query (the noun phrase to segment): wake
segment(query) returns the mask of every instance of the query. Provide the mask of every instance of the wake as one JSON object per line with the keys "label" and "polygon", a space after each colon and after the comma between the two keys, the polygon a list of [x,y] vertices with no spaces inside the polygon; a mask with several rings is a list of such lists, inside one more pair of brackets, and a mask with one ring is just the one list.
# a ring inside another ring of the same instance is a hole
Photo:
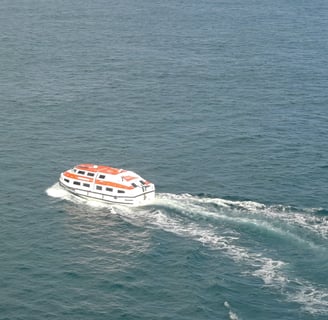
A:
{"label": "wake", "polygon": [[[269,233],[280,239],[287,241],[292,250],[301,246],[302,249],[316,253],[320,256],[327,256],[327,249],[322,243],[328,239],[328,223],[327,216],[316,214],[320,209],[297,209],[285,206],[267,206],[260,203],[248,201],[234,201],[217,198],[199,197],[186,194],[179,195],[167,193],[158,194],[155,200],[149,205],[139,208],[116,206],[109,206],[108,204],[96,201],[83,200],[72,195],[56,184],[45,191],[49,196],[73,202],[99,208],[110,208],[111,214],[119,215],[122,219],[134,225],[150,229],[158,229],[199,242],[213,250],[217,250],[237,264],[242,266],[245,276],[251,276],[261,279],[265,285],[281,293],[286,297],[287,301],[299,303],[304,310],[312,314],[327,314],[328,306],[328,291],[326,287],[295,275],[291,262],[284,261],[278,251],[273,251],[271,247],[264,250],[258,250],[256,244],[260,244],[255,233]],[[244,233],[250,228],[257,232],[251,234],[253,245],[245,245],[242,240],[249,235]]]}

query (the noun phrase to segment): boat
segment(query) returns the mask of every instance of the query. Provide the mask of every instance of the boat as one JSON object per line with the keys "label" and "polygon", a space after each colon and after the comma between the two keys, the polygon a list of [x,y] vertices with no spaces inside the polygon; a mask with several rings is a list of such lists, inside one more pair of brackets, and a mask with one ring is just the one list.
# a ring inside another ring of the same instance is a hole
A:
{"label": "boat", "polygon": [[104,201],[113,204],[121,204],[133,206],[140,206],[145,205],[155,198],[155,185],[152,183],[144,179],[135,172],[103,165],[87,164],[79,164],[61,173],[59,180],[59,185],[74,195],[87,199],[94,199]]}

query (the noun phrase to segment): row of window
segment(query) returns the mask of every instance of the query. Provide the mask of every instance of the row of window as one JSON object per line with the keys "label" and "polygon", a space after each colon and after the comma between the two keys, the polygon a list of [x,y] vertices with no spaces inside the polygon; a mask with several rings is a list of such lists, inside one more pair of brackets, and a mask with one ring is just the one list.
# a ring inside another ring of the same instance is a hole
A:
{"label": "row of window", "polygon": [[[113,188],[105,187],[105,190],[109,192],[113,192]],[[96,190],[103,190],[103,187],[98,185],[96,185]],[[117,190],[118,193],[125,193],[125,191],[123,190]]]}
{"label": "row of window", "polygon": [[95,174],[91,172],[86,172],[88,173],[84,172],[86,171],[73,169],[73,172],[81,175],[85,175],[85,174],[90,177],[94,177]]}
{"label": "row of window", "polygon": [[[97,185],[96,186],[96,190],[104,190],[108,192],[113,192],[113,188],[108,187],[104,187]],[[88,183],[83,183],[85,182],[81,183],[80,181],[73,181],[73,184],[76,185],[80,186],[82,183],[82,186],[90,188],[90,184]],[[121,193],[125,193],[125,191],[123,190],[119,190],[116,192],[123,194]],[[64,181],[68,183],[70,182],[68,178],[67,180],[65,177]]]}
{"label": "row of window", "polygon": [[[82,175],[86,175],[90,177],[94,177],[95,173],[90,172],[86,172],[82,170],[78,170],[74,169],[73,171],[78,174]],[[97,178],[101,179],[105,179],[105,175],[102,174]]]}

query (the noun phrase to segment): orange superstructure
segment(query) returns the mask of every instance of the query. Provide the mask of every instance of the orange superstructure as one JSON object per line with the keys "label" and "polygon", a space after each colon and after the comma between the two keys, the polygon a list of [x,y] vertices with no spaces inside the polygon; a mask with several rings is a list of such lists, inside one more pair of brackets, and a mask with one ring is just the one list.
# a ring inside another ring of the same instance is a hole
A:
{"label": "orange superstructure", "polygon": [[72,193],[85,198],[93,198],[113,203],[135,205],[141,205],[155,198],[155,185],[144,179],[139,175],[132,171],[102,165],[86,164],[79,164],[73,168],[63,172],[59,178],[60,185]]}
{"label": "orange superstructure", "polygon": [[122,172],[126,171],[126,170],[114,168],[109,166],[100,165],[86,164],[79,164],[81,165],[77,165],[76,168],[82,170],[87,170],[91,172],[99,172],[106,173],[114,175],[116,175]]}

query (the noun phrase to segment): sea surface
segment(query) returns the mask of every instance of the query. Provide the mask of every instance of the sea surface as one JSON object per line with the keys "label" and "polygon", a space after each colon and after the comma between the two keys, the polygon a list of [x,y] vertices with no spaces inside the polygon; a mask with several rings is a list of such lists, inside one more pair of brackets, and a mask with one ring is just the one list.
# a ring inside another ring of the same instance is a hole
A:
{"label": "sea surface", "polygon": [[[18,320],[71,319],[81,320],[116,319],[135,320],[290,319],[323,320],[328,318],[328,1],[282,0],[133,0],[0,0],[0,320]],[[98,202],[82,201],[62,190],[57,183],[60,173],[79,163],[96,163],[135,171],[156,185],[157,195],[154,203],[138,208],[111,206]]]}

